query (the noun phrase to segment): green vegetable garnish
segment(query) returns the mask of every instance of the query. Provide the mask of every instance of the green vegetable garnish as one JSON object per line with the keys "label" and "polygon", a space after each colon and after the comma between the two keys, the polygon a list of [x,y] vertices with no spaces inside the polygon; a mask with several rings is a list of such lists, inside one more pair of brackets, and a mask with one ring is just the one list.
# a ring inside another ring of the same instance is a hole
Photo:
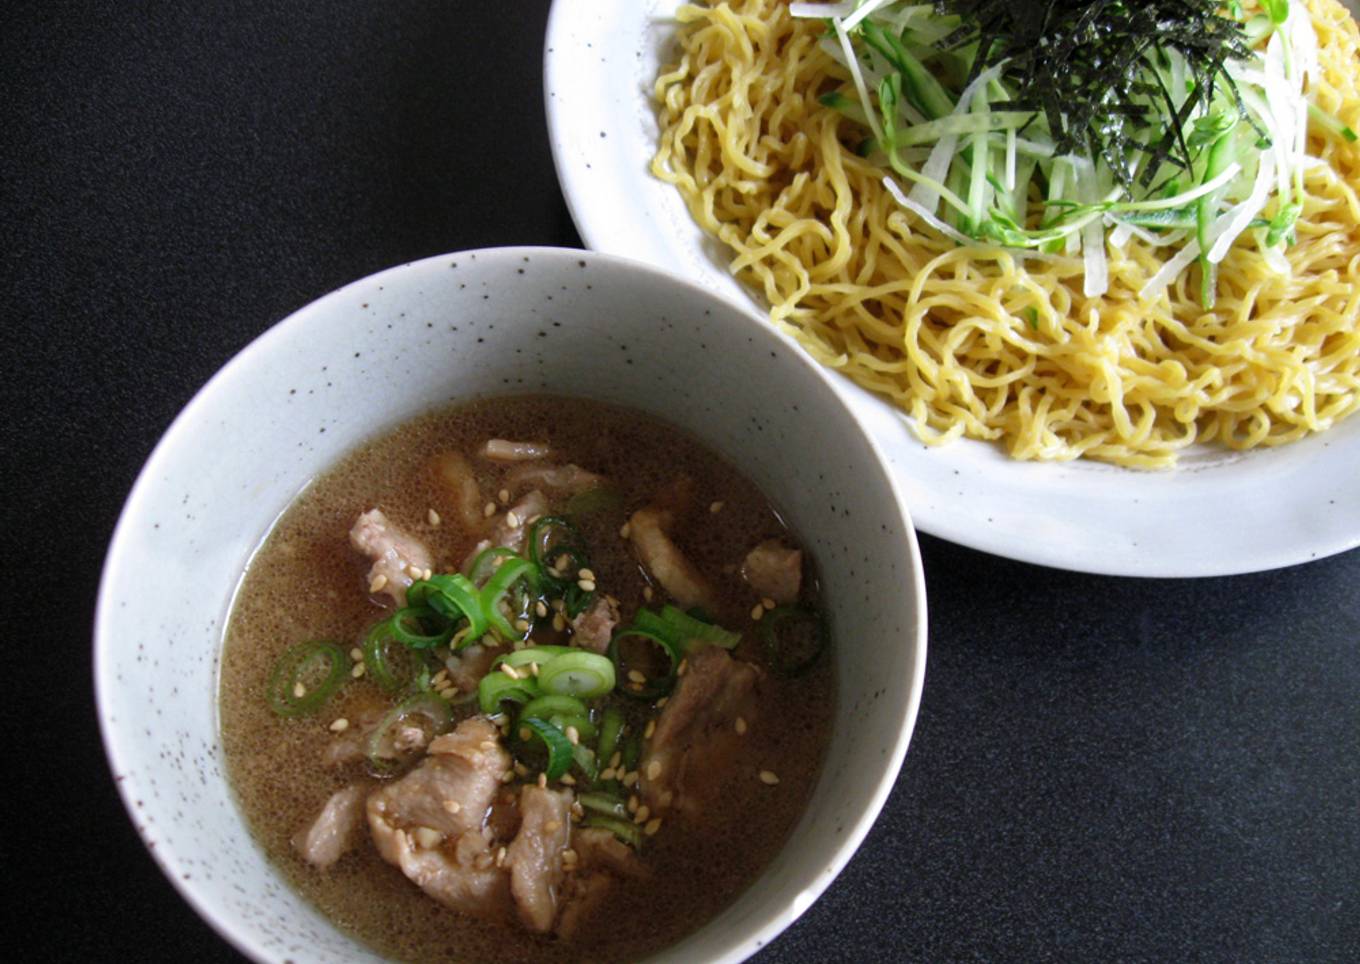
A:
{"label": "green vegetable garnish", "polygon": [[288,649],[277,662],[267,684],[268,699],[273,712],[284,717],[296,717],[314,712],[341,686],[349,674],[349,661],[343,649],[333,642],[313,641],[299,644]]}

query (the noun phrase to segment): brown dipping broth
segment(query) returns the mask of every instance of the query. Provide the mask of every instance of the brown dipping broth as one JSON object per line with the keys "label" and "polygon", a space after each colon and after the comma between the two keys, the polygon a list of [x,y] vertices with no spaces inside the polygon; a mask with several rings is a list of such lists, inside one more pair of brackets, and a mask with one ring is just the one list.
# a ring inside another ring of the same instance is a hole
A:
{"label": "brown dipping broth", "polygon": [[[694,824],[669,815],[656,835],[645,839],[639,856],[653,873],[647,883],[620,882],[571,942],[461,915],[436,902],[379,856],[362,824],[355,847],[332,868],[321,872],[299,859],[289,840],[316,817],[329,795],[363,775],[362,765],[331,770],[321,760],[335,738],[328,725],[395,702],[367,679],[352,679],[313,716],[281,720],[266,704],[266,682],[282,651],[303,640],[330,639],[349,651],[388,609],[380,608],[366,592],[368,561],[351,548],[347,534],[358,514],[375,506],[430,548],[436,571],[456,571],[477,539],[459,528],[452,498],[431,467],[434,456],[452,450],[468,455],[489,498],[499,491],[504,469],[474,456],[488,437],[548,441],[556,464],[571,462],[607,477],[623,496],[619,507],[574,519],[586,540],[599,590],[619,598],[625,626],[640,606],[658,607],[666,598],[658,588],[653,603],[644,603],[644,575],[619,530],[632,511],[650,503],[655,492],[684,475],[695,483],[693,504],[671,535],[718,591],[722,610],[714,620],[745,635],[733,656],[763,665],[762,646],[750,613],[758,598],[737,572],[746,551],[768,537],[799,545],[762,494],[734,467],[673,427],[633,412],[585,400],[536,396],[485,400],[420,417],[363,446],[311,484],[284,513],[248,566],[227,628],[220,679],[222,738],[229,778],[253,836],[289,882],[342,929],[384,955],[411,961],[608,961],[637,959],[674,943],[730,904],[782,847],[810,797],[830,733],[833,698],[832,662],[824,656],[806,675],[791,681],[766,672],[738,770],[714,776],[726,789]],[[761,783],[760,770],[777,773],[778,786]],[[803,598],[816,589],[806,565]],[[454,710],[459,719],[476,711],[475,703]],[[442,518],[437,526],[428,521],[431,508]]]}

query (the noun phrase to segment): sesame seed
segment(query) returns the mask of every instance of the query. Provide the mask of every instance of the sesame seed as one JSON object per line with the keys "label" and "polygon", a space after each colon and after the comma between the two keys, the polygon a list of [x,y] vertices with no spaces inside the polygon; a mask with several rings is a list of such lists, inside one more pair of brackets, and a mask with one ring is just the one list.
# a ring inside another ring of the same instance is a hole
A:
{"label": "sesame seed", "polygon": [[629,813],[636,813],[640,805],[640,801],[636,795],[631,795],[627,802],[627,809]]}
{"label": "sesame seed", "polygon": [[444,801],[443,807],[449,814],[458,814],[462,809],[461,804],[458,800],[451,799]]}
{"label": "sesame seed", "polygon": [[616,751],[610,759],[609,764],[610,768],[618,768],[621,761],[621,751]]}
{"label": "sesame seed", "polygon": [[508,783],[512,782],[515,776],[514,770],[507,770],[501,775],[501,783]]}
{"label": "sesame seed", "polygon": [[351,649],[349,654],[352,660],[357,662],[363,660],[363,653],[361,649],[357,647]]}
{"label": "sesame seed", "polygon": [[580,737],[578,729],[572,725],[568,725],[564,733],[571,744],[576,745],[580,743]]}
{"label": "sesame seed", "polygon": [[681,676],[685,675],[688,669],[688,662],[687,658],[683,658],[677,668],[677,676]]}
{"label": "sesame seed", "polygon": [[536,661],[529,664],[530,673],[534,677],[538,677],[540,673],[540,666]]}
{"label": "sesame seed", "polygon": [[552,623],[553,628],[558,632],[564,632],[567,626],[567,621],[563,614],[559,612],[554,615]]}
{"label": "sesame seed", "polygon": [[546,788],[547,784],[547,778],[545,773],[539,773],[537,783],[540,788]]}
{"label": "sesame seed", "polygon": [[747,732],[748,726],[744,717],[738,717],[735,722],[735,730],[738,735],[743,735]]}
{"label": "sesame seed", "polygon": [[505,862],[507,853],[507,847],[501,846],[497,852],[495,862],[498,867],[503,866]]}
{"label": "sesame seed", "polygon": [[637,810],[632,821],[636,824],[641,824],[646,822],[649,818],[651,814],[648,806],[642,805]]}
{"label": "sesame seed", "polygon": [[656,780],[660,775],[662,771],[662,766],[659,760],[653,760],[647,765],[646,775],[649,780]]}
{"label": "sesame seed", "polygon": [[487,752],[495,750],[498,745],[496,741],[492,740],[484,740],[479,745],[480,749]]}
{"label": "sesame seed", "polygon": [[426,582],[432,579],[433,573],[433,568],[426,568],[423,572],[423,578]]}
{"label": "sesame seed", "polygon": [[596,590],[596,584],[592,579],[578,579],[577,586],[585,592],[590,592]]}
{"label": "sesame seed", "polygon": [[378,593],[388,584],[388,577],[384,574],[380,573],[373,578],[369,585],[369,589],[370,593]]}
{"label": "sesame seed", "polygon": [[770,597],[762,597],[761,604],[766,610],[772,610],[776,608],[776,603]]}
{"label": "sesame seed", "polygon": [[413,579],[419,579],[423,578],[425,570],[424,569],[413,564],[408,564],[405,571]]}
{"label": "sesame seed", "polygon": [[776,785],[780,782],[777,775],[771,771],[767,770],[761,770],[759,774],[759,778],[764,784],[772,786]]}
{"label": "sesame seed", "polygon": [[513,768],[518,776],[523,777],[528,776],[528,770],[527,766],[520,762],[516,762]]}
{"label": "sesame seed", "polygon": [[650,739],[654,734],[656,727],[656,720],[649,720],[644,730],[644,734],[643,735],[644,739]]}
{"label": "sesame seed", "polygon": [[530,629],[530,625],[525,619],[521,618],[516,620],[514,624],[515,629],[520,632],[526,632]]}
{"label": "sesame seed", "polygon": [[654,596],[654,592],[651,586],[644,586],[643,593],[644,599],[649,602],[653,600]]}
{"label": "sesame seed", "polygon": [[522,677],[518,671],[507,663],[502,663],[499,668],[504,674],[512,679],[518,680]]}
{"label": "sesame seed", "polygon": [[606,781],[614,779],[615,775],[615,771],[613,767],[608,767],[599,773],[599,780]]}
{"label": "sesame seed", "polygon": [[551,605],[554,610],[558,612],[563,612],[565,609],[565,600],[561,598],[555,598],[551,600]]}
{"label": "sesame seed", "polygon": [[578,572],[578,578],[582,580],[594,581],[596,577],[593,571],[589,568],[581,568]]}
{"label": "sesame seed", "polygon": [[660,829],[662,822],[661,817],[655,817],[649,820],[644,828],[644,833],[648,836],[653,836]]}
{"label": "sesame seed", "polygon": [[765,610],[762,604],[758,603],[752,610],[750,616],[753,621],[758,621],[763,617]]}
{"label": "sesame seed", "polygon": [[484,517],[489,518],[495,514],[496,510],[496,506],[494,502],[487,502],[483,509]]}
{"label": "sesame seed", "polygon": [[535,609],[537,616],[542,617],[547,617],[549,613],[548,605],[541,599],[536,602]]}
{"label": "sesame seed", "polygon": [[560,782],[568,786],[576,786],[576,781],[575,779],[570,773],[561,775]]}
{"label": "sesame seed", "polygon": [[576,864],[579,858],[577,852],[573,849],[568,848],[562,851],[562,859],[564,864]]}
{"label": "sesame seed", "polygon": [[646,676],[636,669],[635,669],[628,672],[628,679],[632,682],[640,685],[646,683]]}
{"label": "sesame seed", "polygon": [[354,665],[351,671],[351,676],[356,679],[360,678],[365,675],[366,667],[364,663],[361,662]]}
{"label": "sesame seed", "polygon": [[432,683],[437,685],[448,679],[448,670],[446,668],[438,671],[432,678]]}
{"label": "sesame seed", "polygon": [[631,532],[631,524],[626,522],[621,527],[619,531],[620,538],[628,539]]}
{"label": "sesame seed", "polygon": [[508,503],[510,500],[510,494],[508,490],[503,488],[498,491],[498,499],[503,503]]}
{"label": "sesame seed", "polygon": [[424,849],[431,849],[439,845],[442,840],[442,835],[437,831],[431,828],[422,826],[417,828],[413,831],[413,835],[418,845]]}
{"label": "sesame seed", "polygon": [[637,771],[632,771],[625,774],[622,780],[625,787],[632,788],[638,781],[639,776]]}
{"label": "sesame seed", "polygon": [[657,701],[656,706],[659,709],[664,708],[669,701],[669,696],[663,697]]}
{"label": "sesame seed", "polygon": [[349,726],[349,722],[345,717],[335,719],[328,728],[333,732],[339,733],[345,731]]}
{"label": "sesame seed", "polygon": [[427,517],[431,526],[438,527],[441,522],[441,518],[438,512],[433,508],[428,509]]}
{"label": "sesame seed", "polygon": [[709,505],[709,513],[716,514],[722,511],[724,504],[722,501],[715,501]]}
{"label": "sesame seed", "polygon": [[521,524],[518,516],[513,510],[506,513],[506,522],[509,527],[516,528]]}
{"label": "sesame seed", "polygon": [[532,732],[528,727],[524,727],[519,730],[519,736],[522,741],[529,741],[532,737]]}
{"label": "sesame seed", "polygon": [[544,831],[547,833],[554,833],[562,828],[561,822],[554,819],[547,821],[544,825]]}
{"label": "sesame seed", "polygon": [[489,853],[484,853],[475,858],[474,865],[481,870],[486,870],[491,866],[493,859]]}

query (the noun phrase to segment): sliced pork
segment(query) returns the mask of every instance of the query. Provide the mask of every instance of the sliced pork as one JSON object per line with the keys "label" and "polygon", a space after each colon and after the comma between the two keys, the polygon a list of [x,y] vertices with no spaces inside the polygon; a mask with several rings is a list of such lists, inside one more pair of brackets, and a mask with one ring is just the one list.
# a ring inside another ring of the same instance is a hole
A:
{"label": "sliced pork", "polygon": [[555,930],[559,937],[569,940],[573,938],[583,922],[595,914],[620,880],[641,880],[650,874],[631,848],[622,843],[609,831],[597,828],[586,828],[576,830],[571,841],[578,858],[572,873],[567,876],[562,888],[561,909]]}
{"label": "sliced pork", "polygon": [[715,595],[711,585],[684,555],[667,533],[675,521],[675,510],[653,507],[648,507],[634,512],[628,523],[630,540],[643,565],[672,598],[684,608],[698,606],[710,611],[716,610]]}
{"label": "sliced pork", "polygon": [[494,438],[486,441],[479,454],[486,459],[499,462],[521,462],[545,459],[552,455],[551,447],[547,443],[527,441],[516,441]]}
{"label": "sliced pork", "polygon": [[432,567],[431,554],[421,542],[391,522],[381,510],[375,508],[360,515],[350,532],[350,541],[354,548],[373,561],[368,574],[370,592],[387,594],[397,606],[405,606],[406,591],[413,581]]}
{"label": "sliced pork", "polygon": [[785,546],[778,540],[772,539],[761,542],[747,554],[741,567],[741,575],[756,593],[781,605],[789,605],[797,601],[801,587],[802,571],[802,551]]}
{"label": "sliced pork", "polygon": [[503,869],[495,865],[491,839],[481,826],[511,759],[499,742],[499,730],[485,718],[475,717],[464,721],[451,733],[434,738],[423,762],[406,776],[371,794],[367,803],[368,824],[380,853],[430,896],[451,908],[485,917],[501,916],[506,912],[509,881]]}
{"label": "sliced pork", "polygon": [[618,604],[613,598],[603,594],[597,594],[590,606],[570,620],[576,645],[598,653],[604,653],[608,648],[615,628],[619,623],[621,618]]}
{"label": "sliced pork", "polygon": [[448,677],[459,692],[470,692],[476,689],[482,677],[488,673],[495,659],[506,652],[506,648],[499,646],[488,646],[477,643],[473,644],[450,655],[445,661]]}
{"label": "sliced pork", "polygon": [[527,488],[537,488],[558,495],[572,495],[599,487],[606,482],[605,478],[573,464],[560,465],[540,463],[518,465],[507,473],[506,484],[511,491],[521,491]]}
{"label": "sliced pork", "polygon": [[454,451],[440,453],[434,460],[435,471],[452,505],[458,520],[466,531],[474,533],[482,530],[485,524],[484,507],[487,501],[476,480],[472,466],[462,454]]}
{"label": "sliced pork", "polygon": [[324,869],[333,865],[353,847],[355,832],[363,817],[364,811],[365,786],[354,784],[335,792],[327,801],[319,815],[310,826],[295,835],[292,842],[295,848],[306,861],[316,867]]}
{"label": "sliced pork", "polygon": [[686,670],[661,713],[638,768],[641,794],[654,813],[673,807],[688,813],[698,812],[705,800],[718,791],[741,750],[745,738],[738,732],[737,719],[748,725],[754,714],[759,671],[751,664],[732,658],[724,649],[709,645],[686,658]]}
{"label": "sliced pork", "polygon": [[519,831],[507,849],[505,864],[510,873],[511,890],[520,920],[526,928],[543,934],[551,930],[557,915],[559,890],[563,877],[563,853],[567,849],[571,834],[570,809],[574,798],[570,790],[555,791],[531,785],[521,789],[519,804],[521,821]]}

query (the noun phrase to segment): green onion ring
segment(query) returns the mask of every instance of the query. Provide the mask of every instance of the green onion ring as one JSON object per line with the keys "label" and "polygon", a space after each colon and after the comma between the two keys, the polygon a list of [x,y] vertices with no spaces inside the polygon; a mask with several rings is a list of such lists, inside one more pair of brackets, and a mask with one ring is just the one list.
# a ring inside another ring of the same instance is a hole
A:
{"label": "green onion ring", "polygon": [[520,704],[529,703],[539,694],[533,680],[514,679],[504,673],[494,672],[488,674],[481,679],[478,686],[477,695],[480,710],[487,715],[495,715],[501,712],[501,703],[507,701]]}
{"label": "green onion ring", "polygon": [[[586,741],[594,739],[599,731],[596,726],[587,716],[554,714],[547,720],[565,733],[568,727],[573,727],[578,735],[578,746]],[[592,749],[591,754],[593,759],[594,753]]]}
{"label": "green onion ring", "polygon": [[600,726],[600,733],[597,745],[597,759],[603,764],[607,764],[612,757],[618,745],[619,738],[623,730],[624,720],[622,713],[616,707],[610,707],[605,710]]}
{"label": "green onion ring", "polygon": [[610,831],[621,841],[639,850],[642,843],[642,833],[641,828],[629,821],[596,813],[592,813],[583,822],[583,826],[604,829]]}
{"label": "green onion ring", "polygon": [[588,717],[588,710],[582,701],[571,696],[553,695],[539,695],[524,706],[520,715],[547,719],[551,716],[567,716]]}
{"label": "green onion ring", "polygon": [[[766,613],[760,624],[760,634],[764,644],[767,661],[774,672],[787,678],[799,677],[810,668],[827,646],[829,634],[825,619],[818,611],[806,605],[779,606]],[[800,627],[812,634],[800,651],[791,652],[794,634]],[[794,624],[792,633],[789,624]]]}
{"label": "green onion ring", "polygon": [[608,694],[614,689],[616,680],[614,665],[610,659],[592,652],[578,650],[558,656],[539,668],[538,680],[540,688],[544,693],[572,696],[584,699],[595,699]]}
{"label": "green onion ring", "polygon": [[532,563],[522,557],[516,556],[500,566],[481,590],[482,608],[492,626],[505,640],[522,639],[528,634],[515,629],[500,610],[500,603],[515,584],[521,580],[525,583],[525,599],[531,601],[538,596],[537,573]]}
{"label": "green onion ring", "polygon": [[465,618],[468,623],[468,631],[464,637],[471,642],[480,638],[487,630],[487,617],[483,610],[477,588],[469,578],[459,573],[443,573],[434,575],[428,580],[418,580],[407,591],[408,607],[428,607],[454,623]]}
{"label": "green onion ring", "polygon": [[644,685],[631,681],[620,687],[620,692],[637,699],[654,700],[669,694],[675,686],[677,670],[681,657],[675,646],[661,635],[638,629],[628,629],[615,635],[611,641],[608,652],[609,658],[616,670],[617,675],[627,679],[629,673],[623,663],[620,643],[623,639],[631,637],[641,638],[652,642],[664,652],[668,661],[668,669],[664,675],[655,677]]}
{"label": "green onion ring", "polygon": [[475,587],[482,587],[498,568],[497,560],[503,560],[521,558],[514,550],[503,546],[498,546],[485,549],[476,556],[468,568],[468,577]]}
{"label": "green onion ring", "polygon": [[[390,619],[391,631],[394,637],[405,645],[413,649],[430,649],[448,642],[453,632],[453,627],[446,619],[434,610],[425,606],[407,606],[393,614]],[[431,624],[440,627],[439,631],[432,633],[427,631],[426,626]],[[411,628],[412,622],[416,628]]]}
{"label": "green onion ring", "polygon": [[492,664],[491,669],[496,669],[503,664],[516,668],[528,665],[532,663],[538,663],[540,667],[556,657],[573,651],[572,647],[551,645],[545,645],[516,650],[498,657]]}
{"label": "green onion ring", "polygon": [[621,798],[609,794],[597,792],[588,792],[577,795],[577,800],[583,808],[597,814],[628,820],[628,816],[625,801]]}
{"label": "green onion ring", "polygon": [[[298,717],[315,711],[336,691],[349,675],[349,661],[344,651],[338,644],[327,641],[310,641],[291,647],[280,657],[271,673],[267,686],[268,701],[274,712],[283,717]],[[299,686],[304,692],[298,694]]]}
{"label": "green onion ring", "polygon": [[[366,634],[361,647],[367,674],[384,692],[395,693],[416,679],[418,668],[409,650],[393,632],[392,624],[393,616],[376,623]],[[405,664],[405,673],[394,667],[394,663]]]}
{"label": "green onion ring", "polygon": [[534,717],[522,717],[517,724],[517,732],[526,728],[531,732],[530,741],[535,735],[548,752],[548,762],[543,772],[549,780],[556,780],[566,773],[574,759],[573,745],[561,730],[544,720]]}
{"label": "green onion ring", "polygon": [[370,764],[380,772],[389,772],[400,758],[392,744],[392,730],[413,717],[422,716],[429,722],[432,737],[447,731],[452,726],[452,710],[446,701],[432,693],[422,692],[407,698],[387,713],[368,738],[366,750]]}

